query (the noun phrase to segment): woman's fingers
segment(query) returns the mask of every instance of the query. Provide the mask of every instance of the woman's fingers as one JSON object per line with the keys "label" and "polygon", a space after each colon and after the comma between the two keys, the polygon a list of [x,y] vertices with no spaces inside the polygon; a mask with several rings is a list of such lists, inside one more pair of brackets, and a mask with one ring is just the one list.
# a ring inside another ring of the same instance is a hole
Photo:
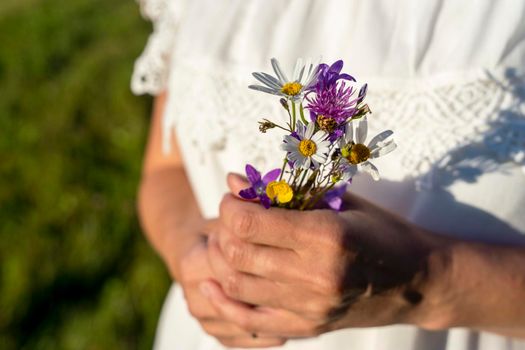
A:
{"label": "woman's fingers", "polygon": [[223,345],[230,348],[262,348],[282,346],[286,343],[285,339],[276,337],[272,338],[255,337],[249,336],[244,336],[246,337],[224,338],[218,337],[218,341]]}
{"label": "woman's fingers", "polygon": [[234,324],[230,322],[225,321],[221,319],[210,319],[208,320],[203,320],[200,322],[201,326],[205,332],[214,337],[219,338],[233,338],[238,337],[243,338],[251,335],[244,330]]}
{"label": "woman's fingers", "polygon": [[240,198],[238,194],[240,191],[249,187],[250,187],[250,183],[247,180],[247,179],[240,175],[235,173],[229,173],[227,176],[227,183],[230,190],[232,194],[238,198]]}
{"label": "woman's fingers", "polygon": [[296,276],[298,272],[296,266],[298,266],[300,257],[293,250],[278,248],[256,244],[246,243],[230,233],[223,229],[218,235],[213,235],[210,240],[209,246],[214,246],[210,249],[220,249],[220,252],[230,267],[238,271],[246,273],[276,281],[285,281]]}
{"label": "woman's fingers", "polygon": [[219,339],[224,345],[233,346],[234,343],[236,347],[250,347],[275,346],[284,344],[284,340],[283,338],[267,335],[263,333],[250,333],[233,324],[233,323],[222,320],[208,320],[210,321],[201,322],[201,326],[205,332],[214,337]]}
{"label": "woman's fingers", "polygon": [[216,240],[212,238],[209,243],[208,252],[209,260],[213,270],[215,278],[219,281],[224,291],[231,298],[249,304],[262,305],[276,307],[280,307],[287,302],[286,298],[275,298],[275,295],[280,295],[285,294],[279,290],[280,286],[277,282],[241,272],[237,271],[227,264]]}
{"label": "woman's fingers", "polygon": [[251,243],[262,244],[277,247],[295,249],[299,242],[296,236],[301,225],[296,213],[282,209],[275,208],[265,209],[259,204],[242,201],[236,198],[233,195],[229,194],[224,196],[220,206],[220,216],[221,222],[226,228],[240,239]]}
{"label": "woman's fingers", "polygon": [[283,310],[261,307],[251,307],[245,304],[229,298],[222,290],[218,284],[212,281],[206,281],[201,284],[201,290],[208,298],[219,314],[222,318],[237,325],[249,333],[272,335],[280,338],[303,337],[309,337],[319,335],[322,331],[315,322],[304,319],[295,314]]}

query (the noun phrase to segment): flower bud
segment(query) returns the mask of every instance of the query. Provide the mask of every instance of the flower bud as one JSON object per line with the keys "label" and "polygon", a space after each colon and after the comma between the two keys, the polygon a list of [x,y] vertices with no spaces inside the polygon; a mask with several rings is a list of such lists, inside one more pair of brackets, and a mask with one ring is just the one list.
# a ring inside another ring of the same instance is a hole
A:
{"label": "flower bud", "polygon": [[289,106],[288,102],[285,98],[281,98],[280,101],[280,102],[282,106],[285,110],[289,111]]}

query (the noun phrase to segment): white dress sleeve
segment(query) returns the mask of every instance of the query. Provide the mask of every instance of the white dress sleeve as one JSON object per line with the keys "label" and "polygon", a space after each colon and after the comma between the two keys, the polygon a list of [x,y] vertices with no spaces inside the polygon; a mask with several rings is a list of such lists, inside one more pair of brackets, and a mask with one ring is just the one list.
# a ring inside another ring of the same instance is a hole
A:
{"label": "white dress sleeve", "polygon": [[138,95],[146,94],[157,95],[165,89],[169,74],[171,54],[174,46],[176,31],[183,7],[183,1],[169,0],[136,0],[140,5],[141,13],[143,17],[152,21],[153,25],[153,31],[142,54],[135,62],[131,83],[132,92]]}

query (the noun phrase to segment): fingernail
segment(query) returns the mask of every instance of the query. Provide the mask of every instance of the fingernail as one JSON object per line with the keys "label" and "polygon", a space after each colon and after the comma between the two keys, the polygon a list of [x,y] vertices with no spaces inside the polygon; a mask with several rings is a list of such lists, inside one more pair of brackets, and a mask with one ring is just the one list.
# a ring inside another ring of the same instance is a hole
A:
{"label": "fingernail", "polygon": [[199,288],[201,292],[204,296],[209,297],[211,296],[211,289],[208,283],[206,282],[202,282],[201,284],[200,282]]}
{"label": "fingernail", "polygon": [[236,181],[242,182],[246,182],[246,180],[241,174],[237,173],[230,172],[227,176]]}

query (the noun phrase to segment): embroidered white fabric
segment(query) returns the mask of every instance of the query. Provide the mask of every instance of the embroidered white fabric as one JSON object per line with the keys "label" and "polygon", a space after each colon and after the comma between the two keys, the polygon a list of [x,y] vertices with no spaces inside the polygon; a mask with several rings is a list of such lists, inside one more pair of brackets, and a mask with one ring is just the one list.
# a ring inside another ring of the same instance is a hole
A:
{"label": "embroidered white fabric", "polygon": [[[453,172],[454,160],[463,159],[475,144],[478,149],[476,155],[478,161],[485,160],[484,167],[490,163],[493,167],[510,162],[525,166],[525,106],[523,95],[525,80],[523,76],[518,76],[512,71],[484,70],[463,76],[439,76],[409,81],[377,81],[377,86],[370,80],[367,101],[372,110],[370,126],[372,130],[378,132],[377,128],[394,130],[398,148],[395,153],[399,161],[399,168],[392,177],[397,180],[404,177],[419,179],[418,184],[426,188],[436,185],[435,171],[446,169]],[[194,154],[199,155],[195,161],[203,162],[225,150],[228,140],[233,138],[253,164],[263,169],[276,165],[275,152],[283,138],[279,130],[269,130],[265,135],[258,133],[256,121],[266,118],[273,120],[282,120],[286,115],[275,99],[257,92],[249,92],[246,87],[249,81],[239,72],[212,70],[181,60],[174,63],[174,73],[179,83],[172,85],[172,101],[179,111],[190,111],[198,109],[200,115],[213,115],[212,118],[194,118],[190,124],[183,121],[184,132],[190,139]],[[165,118],[165,128],[169,130],[177,125],[180,114],[167,114]],[[389,173],[383,173],[383,177],[393,179]]]}
{"label": "embroidered white fabric", "polygon": [[136,94],[149,94],[156,95],[165,89],[168,76],[169,76],[169,65],[173,48],[175,35],[181,9],[181,4],[175,1],[165,0],[137,0],[140,5],[141,13],[143,17],[152,21],[153,27],[153,31],[141,56],[136,60],[131,82],[131,89]]}

